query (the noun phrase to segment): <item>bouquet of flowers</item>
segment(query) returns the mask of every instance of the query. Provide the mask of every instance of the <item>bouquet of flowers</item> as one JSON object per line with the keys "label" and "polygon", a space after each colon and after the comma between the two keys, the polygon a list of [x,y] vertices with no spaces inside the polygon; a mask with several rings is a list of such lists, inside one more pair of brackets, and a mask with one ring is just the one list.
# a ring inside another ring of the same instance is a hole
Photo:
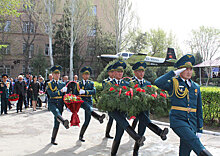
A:
{"label": "bouquet of flowers", "polygon": [[12,105],[18,104],[17,103],[19,99],[19,95],[17,94],[14,94],[10,95],[8,99]]}
{"label": "bouquet of flowers", "polygon": [[158,89],[150,85],[148,85],[142,88],[140,88],[138,84],[129,87],[125,86],[120,86],[116,84],[114,85],[107,85],[103,91],[99,100],[98,107],[100,110],[107,111],[112,111],[116,110],[125,112],[130,116],[135,116],[144,111],[152,109],[152,107],[159,106],[163,105],[166,101],[166,97],[167,97],[166,93],[161,91]]}
{"label": "bouquet of flowers", "polygon": [[84,101],[79,97],[75,95],[71,94],[65,94],[63,99],[65,104],[66,104],[67,108],[72,112],[71,121],[70,120],[71,126],[79,126],[80,121],[77,112],[78,114],[79,109],[81,105]]}
{"label": "bouquet of flowers", "polygon": [[46,97],[46,96],[45,92],[41,91],[40,91],[38,95],[38,96],[42,102],[45,101]]}

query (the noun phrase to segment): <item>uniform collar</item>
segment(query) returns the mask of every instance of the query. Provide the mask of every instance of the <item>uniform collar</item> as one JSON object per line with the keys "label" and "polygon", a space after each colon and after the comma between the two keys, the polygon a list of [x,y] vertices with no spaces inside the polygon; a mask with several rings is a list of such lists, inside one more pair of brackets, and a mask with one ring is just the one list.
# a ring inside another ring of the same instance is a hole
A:
{"label": "uniform collar", "polygon": [[191,79],[188,79],[186,80],[181,77],[179,77],[181,80],[185,82],[186,81],[189,86],[190,88],[192,84],[190,80]]}
{"label": "uniform collar", "polygon": [[85,85],[88,80],[86,80],[82,79],[83,85]]}
{"label": "uniform collar", "polygon": [[114,78],[113,80],[118,84],[118,82],[120,82],[120,84],[123,79],[118,80]]}
{"label": "uniform collar", "polygon": [[139,79],[135,76],[134,76],[136,80],[140,83],[140,82],[144,83],[144,79],[142,78],[141,80]]}
{"label": "uniform collar", "polygon": [[108,77],[108,80],[110,81],[114,80],[112,78]]}

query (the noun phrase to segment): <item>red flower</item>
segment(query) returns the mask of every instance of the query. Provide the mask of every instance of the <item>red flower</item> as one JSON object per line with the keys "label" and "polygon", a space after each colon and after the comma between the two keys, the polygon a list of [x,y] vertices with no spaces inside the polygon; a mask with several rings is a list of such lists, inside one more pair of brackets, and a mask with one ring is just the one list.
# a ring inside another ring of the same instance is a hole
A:
{"label": "red flower", "polygon": [[115,90],[112,86],[109,90],[110,91],[114,91]]}
{"label": "red flower", "polygon": [[77,96],[77,100],[81,100],[81,98]]}
{"label": "red flower", "polygon": [[136,91],[141,92],[143,90],[141,88],[137,88]]}
{"label": "red flower", "polygon": [[122,89],[120,87],[119,93],[119,97],[121,95]]}
{"label": "red flower", "polygon": [[128,96],[131,94],[131,91],[127,91],[125,95]]}
{"label": "red flower", "polygon": [[155,98],[158,96],[155,94],[150,95],[153,96]]}
{"label": "red flower", "polygon": [[140,91],[145,92],[147,92],[143,89]]}
{"label": "red flower", "polygon": [[166,98],[166,94],[164,93],[160,93],[160,97],[161,96]]}
{"label": "red flower", "polygon": [[148,85],[146,86],[151,88],[153,86],[150,85]]}
{"label": "red flower", "polygon": [[121,87],[126,90],[127,90],[127,87],[125,86]]}
{"label": "red flower", "polygon": [[131,96],[131,100],[133,96],[133,90],[134,89],[130,88]]}
{"label": "red flower", "polygon": [[166,91],[162,89],[161,91]]}
{"label": "red flower", "polygon": [[115,84],[115,86],[120,86],[117,84]]}
{"label": "red flower", "polygon": [[133,119],[137,119],[136,118],[135,116],[131,116],[129,120]]}
{"label": "red flower", "polygon": [[0,93],[3,93],[1,90]]}
{"label": "red flower", "polygon": [[138,87],[138,84],[137,84],[133,87],[136,88]]}

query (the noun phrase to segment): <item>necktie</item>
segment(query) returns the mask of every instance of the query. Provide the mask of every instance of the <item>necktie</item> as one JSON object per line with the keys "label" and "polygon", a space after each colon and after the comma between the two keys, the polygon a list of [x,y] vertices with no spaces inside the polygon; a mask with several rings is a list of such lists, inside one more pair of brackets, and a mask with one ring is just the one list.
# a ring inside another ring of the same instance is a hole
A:
{"label": "necktie", "polygon": [[188,89],[189,89],[189,86],[186,80],[185,79],[185,83]]}
{"label": "necktie", "polygon": [[118,85],[120,85],[120,81],[118,79]]}
{"label": "necktie", "polygon": [[143,81],[140,81],[140,85],[142,86],[143,85]]}

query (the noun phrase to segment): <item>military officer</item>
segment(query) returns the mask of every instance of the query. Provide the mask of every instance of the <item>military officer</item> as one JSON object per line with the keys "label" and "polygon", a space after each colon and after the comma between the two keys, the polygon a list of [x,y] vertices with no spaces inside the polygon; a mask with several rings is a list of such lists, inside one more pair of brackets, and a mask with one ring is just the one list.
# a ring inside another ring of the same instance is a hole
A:
{"label": "military officer", "polygon": [[[139,119],[138,131],[138,134],[141,136],[143,136],[145,132],[147,126],[150,130],[151,130],[156,134],[161,137],[162,140],[166,140],[167,139],[166,135],[168,134],[168,128],[166,128],[163,130],[156,125],[152,123],[149,117],[149,111],[145,111],[136,116],[136,118],[133,122],[132,127],[134,130]],[[138,84],[141,88],[151,84],[150,82],[144,79],[145,69],[147,66],[147,65],[144,61],[140,61],[133,65],[132,70],[133,68],[135,76],[132,79],[130,83],[130,85],[133,85]],[[136,142],[134,146],[134,150],[133,154],[134,156],[138,155],[139,146]]]}
{"label": "military officer", "polygon": [[179,154],[181,156],[189,156],[192,149],[197,155],[202,156],[211,156],[211,152],[207,151],[200,141],[201,134],[203,129],[203,119],[202,102],[200,89],[199,85],[191,80],[193,70],[192,68],[195,62],[194,56],[190,54],[185,55],[176,62],[174,66],[178,70],[171,71],[160,77],[155,81],[155,85],[162,89],[164,89],[168,91],[171,101],[171,105],[172,105],[170,113],[170,126],[176,134],[180,137],[180,141]]}
{"label": "military officer", "polygon": [[[103,89],[105,86],[108,82],[113,80],[114,76],[114,70],[112,68],[113,65],[109,65],[107,69],[107,70],[109,77],[107,79],[103,80],[102,85]],[[105,136],[106,138],[113,139],[113,137],[109,135],[112,126],[113,120],[114,119],[110,116],[109,115],[109,120],[106,127],[106,131]]]}
{"label": "military officer", "polygon": [[7,74],[3,74],[2,76],[2,80],[3,80],[0,84],[0,90],[1,94],[0,92],[1,98],[1,113],[2,115],[4,111],[4,114],[8,114],[7,112],[7,108],[9,101],[8,102],[9,95],[11,95],[12,90],[12,86],[10,81],[9,83],[8,76]]}
{"label": "military officer", "polygon": [[[126,121],[126,116],[125,112],[121,112],[116,110],[112,112],[109,112],[109,114],[112,118],[116,120],[116,132],[114,140],[112,146],[111,154],[112,156],[116,155],[118,148],[120,144],[121,138],[124,132],[124,130],[137,142],[138,146],[143,146],[143,142],[145,141],[145,137],[143,136],[138,135],[134,130],[129,124],[127,120]],[[122,61],[118,61],[113,65],[114,73],[115,78],[112,81],[108,82],[108,85],[113,85],[117,84],[121,86],[129,86],[129,82],[128,82],[121,78],[123,78],[124,69],[127,67],[126,63]]]}
{"label": "military officer", "polygon": [[51,67],[51,71],[54,79],[48,82],[47,87],[47,92],[49,95],[48,106],[49,110],[53,113],[54,117],[54,125],[51,139],[51,143],[54,145],[57,145],[57,143],[55,143],[55,141],[59,127],[60,123],[62,123],[67,130],[69,127],[69,121],[64,119],[62,116],[63,109],[64,105],[63,96],[67,90],[64,83],[60,81],[59,82],[60,74],[62,67],[58,65]]}
{"label": "military officer", "polygon": [[79,93],[82,98],[83,102],[84,101],[81,105],[81,109],[82,107],[85,111],[85,120],[80,132],[79,136],[79,140],[83,142],[85,142],[85,139],[84,141],[83,136],[90,122],[92,116],[96,119],[101,123],[103,123],[103,119],[105,118],[105,114],[100,115],[93,111],[93,100],[92,95],[95,95],[96,93],[96,89],[94,85],[94,82],[89,80],[90,76],[91,72],[92,74],[92,69],[89,67],[86,66],[82,68],[80,72],[82,73],[82,79],[79,83],[80,88]]}

